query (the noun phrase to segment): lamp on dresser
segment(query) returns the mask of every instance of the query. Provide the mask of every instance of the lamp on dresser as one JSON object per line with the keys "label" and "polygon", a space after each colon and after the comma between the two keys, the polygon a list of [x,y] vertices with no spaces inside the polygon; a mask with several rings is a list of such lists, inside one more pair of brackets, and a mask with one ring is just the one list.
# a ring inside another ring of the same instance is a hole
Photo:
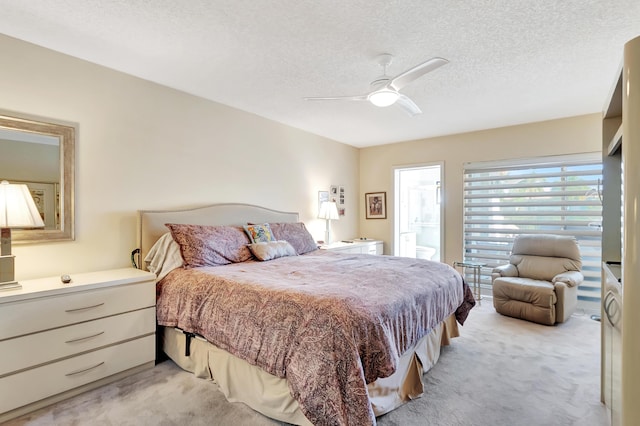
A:
{"label": "lamp on dresser", "polygon": [[37,228],[45,226],[27,186],[23,184],[11,184],[4,179],[0,184],[0,290],[13,289],[21,288],[21,285],[14,279],[14,264],[15,256],[11,254],[11,228]]}
{"label": "lamp on dresser", "polygon": [[339,220],[339,215],[336,203],[334,202],[326,201],[321,204],[319,213],[318,218],[326,220],[325,244],[331,244],[330,223],[331,220]]}

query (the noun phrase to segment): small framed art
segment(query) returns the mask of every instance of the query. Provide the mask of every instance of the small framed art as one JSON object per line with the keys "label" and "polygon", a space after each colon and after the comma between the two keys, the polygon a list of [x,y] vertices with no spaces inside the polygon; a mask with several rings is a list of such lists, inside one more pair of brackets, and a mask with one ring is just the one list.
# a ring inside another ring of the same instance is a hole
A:
{"label": "small framed art", "polygon": [[386,219],[386,192],[375,192],[373,193],[365,193],[366,219]]}
{"label": "small framed art", "polygon": [[330,201],[338,203],[338,186],[334,185],[333,185],[331,186],[330,187],[330,192],[329,190],[330,196]]}

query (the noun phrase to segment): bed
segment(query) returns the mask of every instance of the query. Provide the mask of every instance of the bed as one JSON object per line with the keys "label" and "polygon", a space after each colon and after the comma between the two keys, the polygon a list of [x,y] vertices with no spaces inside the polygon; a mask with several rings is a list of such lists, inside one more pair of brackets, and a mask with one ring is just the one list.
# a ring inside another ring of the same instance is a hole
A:
{"label": "bed", "polygon": [[[377,417],[423,394],[422,375],[437,362],[441,346],[458,335],[458,324],[463,324],[475,302],[470,289],[454,269],[442,263],[389,256],[337,253],[318,249],[296,212],[283,212],[246,204],[220,204],[193,209],[139,212],[139,241],[141,265],[157,273],[157,315],[163,351],[181,367],[203,378],[214,380],[230,402],[242,402],[269,417],[292,424],[353,424],[374,425]],[[265,238],[255,230],[269,233],[267,241],[252,242],[252,237]],[[176,249],[183,264],[177,264]]]}

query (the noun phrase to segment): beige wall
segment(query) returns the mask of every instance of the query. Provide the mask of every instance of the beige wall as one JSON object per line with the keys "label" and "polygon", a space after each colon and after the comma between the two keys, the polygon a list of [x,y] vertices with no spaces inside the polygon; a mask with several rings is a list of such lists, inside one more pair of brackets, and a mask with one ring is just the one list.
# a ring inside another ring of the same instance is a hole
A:
{"label": "beige wall", "polygon": [[56,145],[50,145],[27,142],[22,142],[10,140],[0,140],[0,178],[12,181],[45,182],[50,183],[54,182],[58,184],[60,179],[59,170],[59,147]]}
{"label": "beige wall", "polygon": [[[240,111],[0,35],[0,48],[5,58],[0,69],[0,108],[77,123],[79,127],[76,158],[76,241],[69,242],[14,246],[17,279],[128,266],[130,252],[135,246],[136,211],[142,209],[176,208],[218,202],[249,202],[276,209],[298,211],[316,239],[324,238],[324,222],[316,218],[317,190],[327,190],[330,185],[344,185],[347,193],[346,217],[332,223],[333,240],[362,236],[385,239],[385,252],[390,253],[393,211],[392,167],[398,165],[444,162],[445,241],[444,260],[449,263],[462,257],[462,166],[464,162],[596,151],[600,150],[600,114],[369,148],[361,150],[316,136]],[[367,220],[357,211],[364,211],[364,192],[387,191],[389,220]]]}
{"label": "beige wall", "polygon": [[463,218],[463,166],[465,162],[485,161],[601,151],[601,114],[593,114],[577,117],[508,127],[483,131],[361,149],[360,154],[360,205],[364,212],[364,192],[387,191],[387,220],[367,220],[360,218],[360,235],[385,240],[385,254],[392,254],[393,208],[393,180],[392,171],[394,166],[444,162],[443,194],[444,210],[444,240],[443,260],[449,264],[456,260],[462,260]]}
{"label": "beige wall", "polygon": [[352,237],[357,232],[358,149],[303,132],[259,117],[10,38],[0,35],[0,50],[4,53],[0,72],[0,109],[8,110],[78,123],[79,131],[76,149],[76,241],[29,245],[14,245],[13,251],[16,256],[16,279],[22,279],[128,266],[130,251],[135,248],[136,211],[142,209],[178,208],[220,202],[245,202],[288,211],[298,211],[316,239],[323,239],[325,222],[317,219],[317,190],[328,190],[330,185],[344,185],[347,193],[345,218],[332,224],[334,239]]}

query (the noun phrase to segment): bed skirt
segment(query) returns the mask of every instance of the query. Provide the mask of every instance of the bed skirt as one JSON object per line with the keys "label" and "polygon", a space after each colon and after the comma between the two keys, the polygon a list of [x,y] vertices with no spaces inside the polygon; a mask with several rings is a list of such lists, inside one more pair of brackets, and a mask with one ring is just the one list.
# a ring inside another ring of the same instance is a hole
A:
{"label": "bed skirt", "polygon": [[[190,356],[185,355],[185,346],[187,339],[181,330],[169,327],[161,327],[162,344],[164,352],[181,368],[194,374],[198,377],[214,381],[229,402],[242,402],[268,417],[285,422],[298,425],[307,425],[311,424],[301,411],[296,400],[291,397],[286,380],[272,375],[221,349],[198,336],[190,339]],[[376,380],[368,385],[369,398],[376,417],[387,413],[413,399],[420,397],[423,393],[422,375],[430,369],[438,360],[441,346],[449,344],[451,338],[459,336],[458,326],[454,314],[443,321],[413,347],[402,355],[395,373],[386,378]]]}

